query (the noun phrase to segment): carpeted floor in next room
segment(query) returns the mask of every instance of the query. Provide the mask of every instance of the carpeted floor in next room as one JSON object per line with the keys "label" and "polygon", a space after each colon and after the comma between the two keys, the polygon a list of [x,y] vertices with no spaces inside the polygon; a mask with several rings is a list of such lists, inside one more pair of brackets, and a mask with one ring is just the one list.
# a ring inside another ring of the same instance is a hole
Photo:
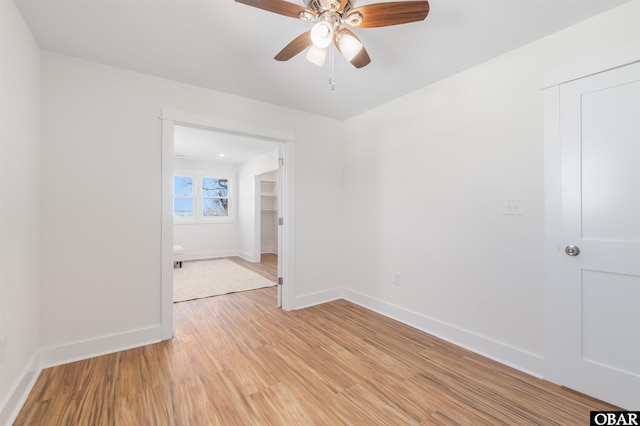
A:
{"label": "carpeted floor in next room", "polygon": [[[174,302],[178,302],[267,287],[274,286],[277,273],[277,255],[264,255],[261,263],[251,263],[236,257],[183,262],[183,267],[174,269]],[[275,264],[275,271],[272,270]]]}

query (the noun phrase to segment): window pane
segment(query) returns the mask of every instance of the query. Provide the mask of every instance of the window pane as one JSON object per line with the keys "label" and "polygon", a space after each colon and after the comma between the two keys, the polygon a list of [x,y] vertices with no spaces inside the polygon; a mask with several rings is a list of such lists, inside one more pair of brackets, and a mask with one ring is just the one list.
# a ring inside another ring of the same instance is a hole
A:
{"label": "window pane", "polygon": [[174,198],[174,217],[193,217],[193,198]]}
{"label": "window pane", "polygon": [[174,176],[174,196],[182,196],[191,197],[193,194],[193,178],[190,176]]}
{"label": "window pane", "polygon": [[203,199],[203,216],[207,217],[218,216],[228,216],[228,199]]}
{"label": "window pane", "polygon": [[214,196],[215,197],[228,197],[228,179],[202,178],[202,184],[203,196],[208,197]]}

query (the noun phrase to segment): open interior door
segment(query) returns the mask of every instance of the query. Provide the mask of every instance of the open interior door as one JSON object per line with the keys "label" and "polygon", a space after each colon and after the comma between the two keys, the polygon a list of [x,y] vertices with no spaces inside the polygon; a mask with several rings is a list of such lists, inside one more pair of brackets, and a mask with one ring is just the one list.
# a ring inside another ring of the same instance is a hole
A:
{"label": "open interior door", "polygon": [[277,261],[277,274],[278,278],[277,293],[277,306],[282,308],[282,286],[284,285],[283,278],[283,258],[284,254],[283,245],[283,219],[285,190],[284,161],[284,146],[280,143],[278,150],[278,173],[277,182],[277,215],[278,219],[277,232],[277,248],[278,252]]}

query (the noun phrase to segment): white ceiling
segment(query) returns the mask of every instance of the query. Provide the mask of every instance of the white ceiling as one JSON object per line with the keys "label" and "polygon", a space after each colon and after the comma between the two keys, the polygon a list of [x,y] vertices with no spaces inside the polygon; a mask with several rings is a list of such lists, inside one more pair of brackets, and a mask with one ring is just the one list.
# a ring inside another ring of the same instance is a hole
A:
{"label": "white ceiling", "polygon": [[176,157],[192,160],[199,160],[230,164],[239,164],[252,159],[268,152],[272,152],[278,149],[277,143],[255,139],[254,138],[206,129],[175,125],[174,130],[174,153]]}
{"label": "white ceiling", "polygon": [[[227,0],[14,0],[41,48],[103,63],[342,120],[353,116],[443,78],[628,1],[624,0],[430,0],[431,10],[425,21],[390,27],[355,30],[367,49],[373,62],[362,69],[355,69],[341,57],[335,56],[334,68],[335,90],[331,91],[328,81],[331,71],[329,65],[319,68],[306,61],[302,53],[287,62],[279,62],[272,59],[290,40],[309,29],[311,24]],[[377,0],[360,0],[360,5],[373,3]]]}

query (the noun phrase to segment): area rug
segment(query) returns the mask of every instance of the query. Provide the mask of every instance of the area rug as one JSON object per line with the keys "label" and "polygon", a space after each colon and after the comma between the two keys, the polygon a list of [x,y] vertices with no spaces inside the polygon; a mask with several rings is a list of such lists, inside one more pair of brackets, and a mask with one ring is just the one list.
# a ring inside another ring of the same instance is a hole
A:
{"label": "area rug", "polygon": [[174,269],[174,302],[178,302],[195,299],[273,286],[276,284],[262,276],[227,259],[215,259],[206,261],[184,262],[183,267]]}

